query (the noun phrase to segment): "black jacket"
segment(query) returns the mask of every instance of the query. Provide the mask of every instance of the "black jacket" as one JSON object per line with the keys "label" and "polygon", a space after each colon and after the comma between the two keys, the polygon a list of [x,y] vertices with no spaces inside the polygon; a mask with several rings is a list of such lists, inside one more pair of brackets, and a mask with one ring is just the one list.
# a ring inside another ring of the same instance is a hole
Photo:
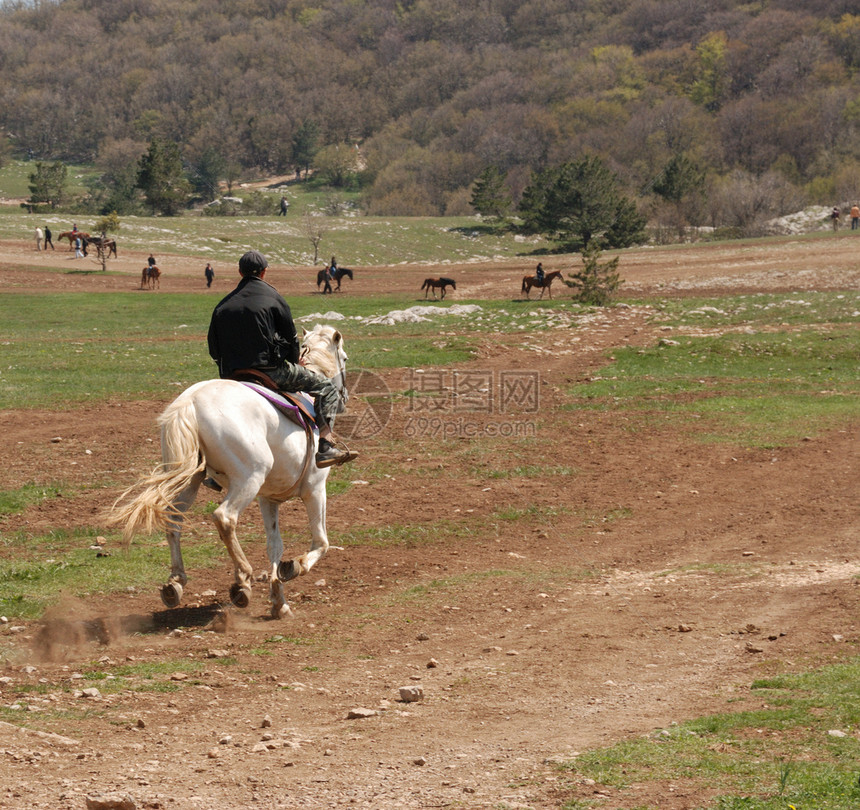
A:
{"label": "black jacket", "polygon": [[239,369],[251,368],[272,370],[286,361],[296,363],[299,357],[299,341],[289,306],[280,294],[268,283],[256,277],[247,277],[217,305],[212,315],[208,335],[209,355],[218,363],[219,373],[222,378]]}

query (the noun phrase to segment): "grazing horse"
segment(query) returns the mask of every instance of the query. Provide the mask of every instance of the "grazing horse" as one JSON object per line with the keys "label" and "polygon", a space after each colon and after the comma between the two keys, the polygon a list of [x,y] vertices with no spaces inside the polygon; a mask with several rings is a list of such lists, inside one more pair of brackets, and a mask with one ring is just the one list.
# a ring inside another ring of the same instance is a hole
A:
{"label": "grazing horse", "polygon": [[456,281],[450,278],[442,277],[437,279],[431,278],[427,278],[423,283],[421,289],[425,291],[425,301],[429,292],[432,292],[435,301],[436,299],[436,289],[441,289],[441,299],[444,299],[446,294],[446,287],[450,285],[456,291]]}
{"label": "grazing horse", "polygon": [[141,275],[140,289],[156,289],[156,288],[160,289],[160,280],[161,270],[155,265],[149,265],[142,268]]}
{"label": "grazing horse", "polygon": [[116,259],[117,255],[116,239],[105,237],[93,237],[87,236],[82,239],[83,250],[84,256],[87,256],[88,247],[91,245],[95,246],[98,254],[100,258],[102,254],[106,249],[108,256],[113,255]]}
{"label": "grazing horse", "polygon": [[[326,482],[330,468],[318,469],[314,463],[317,441],[315,432],[294,422],[266,398],[245,383],[223,379],[198,382],[179,395],[157,419],[161,429],[162,464],[152,474],[122,494],[111,510],[109,522],[124,525],[123,534],[128,542],[138,532],[165,530],[171,558],[171,572],[167,583],[161,590],[161,599],[168,608],[179,606],[187,579],[180,547],[182,517],[192,504],[203,481],[208,475],[223,488],[226,496],[211,516],[234,564],[235,579],[229,594],[236,607],[248,606],[254,572],[238,542],[236,528],[241,513],[257,498],[266,531],[272,618],[282,618],[290,613],[282,583],[310,571],[329,549],[326,527]],[[303,365],[331,379],[340,395],[340,411],[344,411],[348,395],[344,384],[347,358],[340,332],[328,325],[316,325],[302,340],[301,356]],[[284,549],[277,516],[280,504],[298,495],[304,503],[312,536],[309,552],[293,559],[281,560]]]}
{"label": "grazing horse", "polygon": [[[327,292],[332,293],[331,278],[328,274],[327,269],[321,269],[317,275],[317,286],[319,290],[321,284],[325,283],[323,290],[323,295]],[[334,279],[337,283],[335,291],[340,291],[341,287],[341,281],[345,276],[353,280],[353,270],[348,268],[343,268],[337,267],[334,274]]]}
{"label": "grazing horse", "polygon": [[532,287],[541,288],[541,293],[540,298],[542,298],[545,291],[549,291],[549,298],[552,299],[551,289],[551,285],[555,278],[563,279],[562,271],[553,271],[546,274],[542,282],[538,280],[535,276],[525,276],[522,281],[522,285],[521,292],[525,292],[528,298]]}
{"label": "grazing horse", "polygon": [[82,231],[67,231],[59,234],[57,238],[59,242],[64,239],[69,239],[70,251],[73,249],[75,240],[79,238],[82,240],[82,244],[86,245],[86,240],[90,239],[90,234]]}

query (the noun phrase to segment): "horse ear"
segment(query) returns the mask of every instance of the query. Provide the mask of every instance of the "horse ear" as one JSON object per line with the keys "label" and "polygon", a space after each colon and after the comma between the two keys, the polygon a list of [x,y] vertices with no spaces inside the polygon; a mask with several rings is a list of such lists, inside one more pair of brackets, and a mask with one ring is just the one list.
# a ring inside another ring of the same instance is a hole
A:
{"label": "horse ear", "polygon": [[302,338],[304,339],[309,333],[307,329],[303,327],[302,328]]}
{"label": "horse ear", "polygon": [[334,343],[337,344],[341,343],[342,339],[342,337],[341,333],[337,330],[335,330],[333,336]]}

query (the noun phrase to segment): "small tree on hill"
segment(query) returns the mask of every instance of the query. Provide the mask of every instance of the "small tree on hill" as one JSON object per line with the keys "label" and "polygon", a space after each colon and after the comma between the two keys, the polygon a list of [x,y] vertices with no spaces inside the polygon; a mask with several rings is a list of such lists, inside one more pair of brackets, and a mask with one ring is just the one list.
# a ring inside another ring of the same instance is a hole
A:
{"label": "small tree on hill", "polygon": [[578,249],[587,247],[593,239],[608,247],[625,247],[644,239],[645,218],[637,211],[635,204],[620,192],[616,177],[599,158],[592,156],[537,173],[524,192],[519,208],[527,230],[545,235],[565,248]]}
{"label": "small tree on hill", "polygon": [[155,138],[151,142],[147,153],[142,156],[139,162],[137,185],[144,193],[147,203],[154,211],[170,217],[176,215],[186,200],[189,192],[189,185],[184,176],[180,150],[176,143]]}
{"label": "small tree on hill", "polygon": [[[110,214],[104,216],[97,220],[94,226],[93,230],[103,238],[109,233],[114,233],[119,231],[120,227],[120,219],[115,211]],[[109,258],[111,252],[106,244],[99,242],[97,245],[97,259],[101,266],[102,271],[106,271]]]}
{"label": "small tree on hill", "polygon": [[313,264],[317,263],[319,252],[319,246],[323,238],[328,231],[329,227],[325,219],[321,213],[306,209],[303,214],[302,219],[302,228],[305,235],[311,243],[314,251],[313,258]]}
{"label": "small tree on hill", "polygon": [[29,175],[30,204],[48,203],[53,209],[62,202],[65,195],[65,189],[67,178],[67,167],[59,161],[49,165],[40,161],[36,163],[36,170]]}
{"label": "small tree on hill", "polygon": [[483,170],[474,183],[470,204],[481,216],[504,222],[508,217],[512,207],[512,201],[510,193],[506,186],[506,173],[496,166],[489,166]]}
{"label": "small tree on hill", "polygon": [[591,241],[582,251],[583,269],[564,280],[565,284],[576,289],[574,299],[582,303],[597,306],[606,306],[610,304],[622,282],[618,272],[619,257],[615,257],[607,262],[600,264],[601,249],[595,241]]}
{"label": "small tree on hill", "polygon": [[306,177],[319,148],[318,145],[319,129],[313,121],[305,121],[299,126],[294,135],[291,144],[291,159],[298,173],[304,167]]}

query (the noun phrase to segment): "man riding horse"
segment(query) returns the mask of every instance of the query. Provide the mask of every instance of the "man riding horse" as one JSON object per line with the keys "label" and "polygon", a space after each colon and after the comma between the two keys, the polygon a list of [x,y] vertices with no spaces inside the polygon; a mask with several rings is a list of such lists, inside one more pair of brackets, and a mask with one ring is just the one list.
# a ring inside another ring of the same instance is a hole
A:
{"label": "man riding horse", "polygon": [[209,355],[217,362],[221,378],[246,379],[249,371],[260,371],[269,377],[282,392],[306,392],[314,396],[316,416],[319,428],[319,443],[315,466],[322,468],[351,461],[358,456],[356,451],[337,449],[332,442],[332,427],[336,414],[341,410],[338,392],[330,380],[304,367],[301,363],[298,337],[289,306],[283,298],[264,278],[268,263],[259,251],[249,251],[239,260],[239,271],[242,279],[236,288],[217,305],[212,315],[208,335]]}

